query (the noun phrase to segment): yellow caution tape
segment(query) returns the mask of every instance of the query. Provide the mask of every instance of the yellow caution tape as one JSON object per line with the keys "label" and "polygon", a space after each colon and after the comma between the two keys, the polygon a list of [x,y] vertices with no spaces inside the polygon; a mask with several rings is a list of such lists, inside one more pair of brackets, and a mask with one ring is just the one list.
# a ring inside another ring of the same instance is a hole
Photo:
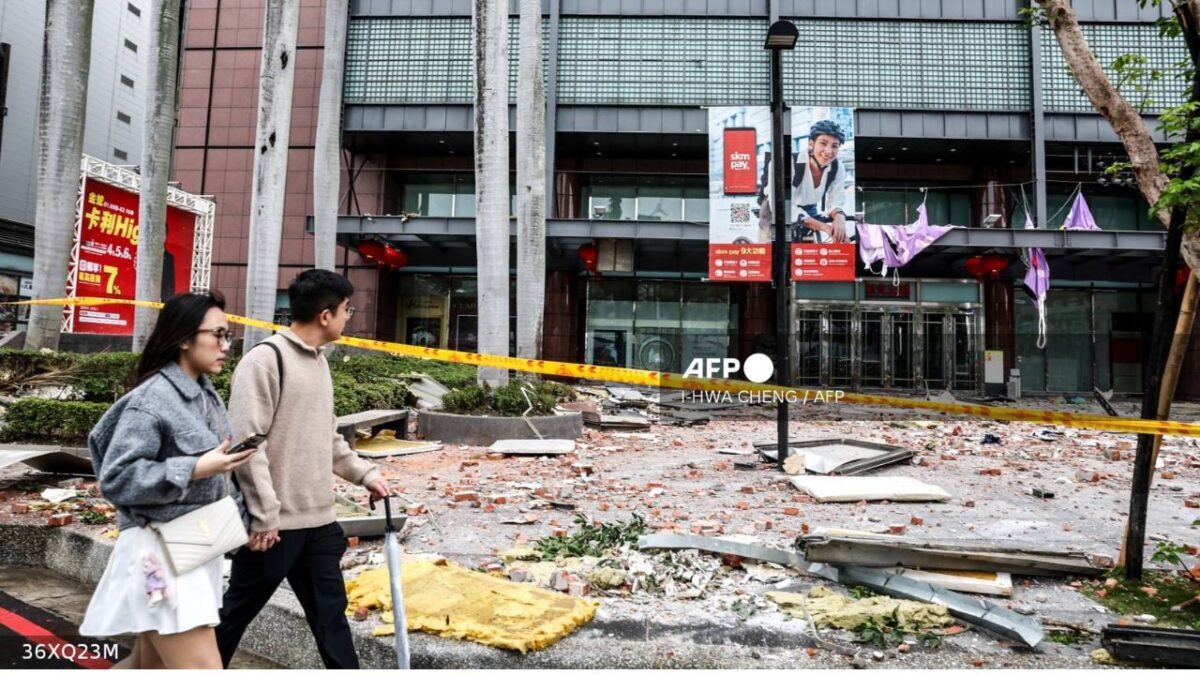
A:
{"label": "yellow caution tape", "polygon": [[[340,344],[397,355],[575,379],[591,379],[642,386],[721,392],[728,392],[735,400],[774,401],[783,398],[791,402],[820,403],[835,403],[925,411],[1007,421],[1049,424],[1111,432],[1200,437],[1200,423],[1149,420],[1101,415],[930,401],[894,396],[875,395],[819,389],[793,388],[730,379],[687,377],[681,374],[473,353],[345,336],[338,340]],[[163,303],[125,299],[84,297],[67,299],[35,300],[1,304],[30,305],[95,305],[116,304],[161,308]],[[283,329],[279,324],[228,314],[229,322],[275,331]]]}

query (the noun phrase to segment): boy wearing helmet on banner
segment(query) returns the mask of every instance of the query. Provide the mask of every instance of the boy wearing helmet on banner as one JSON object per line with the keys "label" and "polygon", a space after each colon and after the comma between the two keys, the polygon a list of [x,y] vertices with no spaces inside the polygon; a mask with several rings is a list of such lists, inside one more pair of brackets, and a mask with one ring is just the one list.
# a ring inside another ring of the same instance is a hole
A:
{"label": "boy wearing helmet on banner", "polygon": [[846,169],[838,160],[838,155],[846,139],[845,133],[835,121],[826,118],[813,124],[808,135],[807,154],[797,155],[793,171],[793,200],[798,206],[798,215],[792,234],[792,242],[841,243],[850,241],[853,236],[846,221],[846,215],[842,208],[846,190]]}

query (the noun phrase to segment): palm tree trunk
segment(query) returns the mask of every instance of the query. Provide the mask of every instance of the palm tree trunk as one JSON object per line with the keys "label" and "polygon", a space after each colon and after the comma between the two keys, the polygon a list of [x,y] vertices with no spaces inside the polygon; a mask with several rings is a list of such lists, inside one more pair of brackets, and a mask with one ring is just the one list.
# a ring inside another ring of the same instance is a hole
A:
{"label": "palm tree trunk", "polygon": [[313,183],[315,267],[335,271],[336,259],[336,233],[340,183],[339,179],[340,169],[339,157],[341,129],[342,98],[348,18],[348,0],[327,0],[322,75],[315,143]]}
{"label": "palm tree trunk", "polygon": [[[473,0],[473,34],[476,212],[477,236],[478,353],[509,356],[509,246],[510,216],[508,125],[508,0]],[[479,368],[478,379],[494,386],[506,383],[508,378],[506,369]]]}
{"label": "palm tree trunk", "polygon": [[[179,48],[180,0],[152,0],[150,16],[156,21],[150,32],[146,78],[147,114],[144,122],[139,209],[136,298],[140,299],[157,300],[165,295],[174,295],[174,289],[161,289],[164,243],[166,231],[166,199],[176,108]],[[134,319],[133,351],[139,352],[144,348],[155,323],[158,310],[136,307]]]}
{"label": "palm tree trunk", "polygon": [[[276,300],[293,92],[299,7],[299,0],[267,0],[260,77],[259,105],[251,203],[246,299],[246,312],[249,317],[269,321],[273,319]],[[266,329],[247,328],[244,346],[246,350],[270,335]]]}
{"label": "palm tree trunk", "polygon": [[[58,298],[64,296],[76,213],[76,197],[80,188],[81,165],[94,0],[48,0],[46,4],[46,25],[42,64],[37,137],[38,176],[36,201],[33,297],[39,299]],[[25,344],[29,349],[58,348],[63,310],[55,306],[32,306]]]}
{"label": "palm tree trunk", "polygon": [[540,0],[520,0],[520,46],[517,106],[517,216],[517,356],[538,359],[542,357],[542,327],[544,314],[546,251],[545,229],[546,221],[545,141],[546,127],[545,89],[542,53],[542,13]]}

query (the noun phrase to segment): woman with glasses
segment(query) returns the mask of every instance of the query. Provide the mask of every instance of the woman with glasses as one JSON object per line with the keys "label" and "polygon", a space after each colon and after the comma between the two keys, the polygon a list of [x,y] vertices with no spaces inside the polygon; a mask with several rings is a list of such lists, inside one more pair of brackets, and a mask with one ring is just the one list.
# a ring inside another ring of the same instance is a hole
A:
{"label": "woman with glasses", "polygon": [[[222,556],[177,577],[152,525],[169,521],[224,498],[233,484],[225,476],[254,456],[255,448],[229,454],[231,428],[226,407],[208,378],[224,368],[231,340],[222,295],[217,293],[177,295],[164,305],[137,367],[137,385],[106,412],[89,436],[89,447],[103,496],[117,507],[119,536],[80,628],[81,635],[101,637],[130,634],[138,635],[131,656],[117,665],[126,668],[221,668],[214,632],[222,600]],[[242,528],[248,523],[240,492],[233,485],[232,495],[242,509]]]}

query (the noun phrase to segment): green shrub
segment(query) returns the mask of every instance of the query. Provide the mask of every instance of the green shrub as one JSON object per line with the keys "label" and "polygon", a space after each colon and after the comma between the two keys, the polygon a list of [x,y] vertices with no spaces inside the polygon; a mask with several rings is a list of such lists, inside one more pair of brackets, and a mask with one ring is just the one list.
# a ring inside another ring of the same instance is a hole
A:
{"label": "green shrub", "polygon": [[442,362],[424,359],[386,355],[362,354],[335,357],[330,360],[331,372],[345,373],[361,380],[368,379],[390,378],[403,375],[426,375],[440,382],[450,389],[465,387],[475,383],[477,376],[475,366]]}
{"label": "green shrub", "polygon": [[45,386],[62,386],[70,383],[73,376],[72,370],[76,368],[77,356],[73,354],[53,352],[43,353],[39,351],[1,349],[0,354],[0,392],[9,395],[18,395],[27,390]]}
{"label": "green shrub", "polygon": [[22,398],[8,407],[5,417],[5,426],[0,435],[0,439],[6,442],[49,441],[73,444],[84,444],[91,430],[108,408],[108,404],[82,401],[69,401],[35,398]]}
{"label": "green shrub", "polygon": [[72,379],[75,387],[80,390],[85,401],[114,402],[132,387],[140,354],[129,352],[106,352],[78,356],[79,371]]}
{"label": "green shrub", "polygon": [[556,402],[554,395],[547,391],[538,383],[518,379],[514,379],[504,386],[496,389],[494,393],[494,409],[502,415],[513,416],[520,416],[528,410],[528,415],[545,415],[551,413]]}
{"label": "green shrub", "polygon": [[443,409],[447,412],[459,414],[470,414],[484,411],[487,406],[487,390],[484,386],[473,384],[461,388],[453,389],[442,397]]}
{"label": "green shrub", "polygon": [[521,416],[528,410],[529,415],[551,415],[556,403],[575,399],[574,391],[569,387],[557,382],[515,379],[504,386],[493,390],[474,384],[452,390],[443,397],[443,409],[447,412],[459,414],[497,414],[505,416]]}
{"label": "green shrub", "polygon": [[331,373],[333,382],[335,414],[340,416],[372,409],[392,409],[405,407],[408,390],[407,384],[403,381],[381,377],[374,379],[364,378],[358,379],[344,372]]}

